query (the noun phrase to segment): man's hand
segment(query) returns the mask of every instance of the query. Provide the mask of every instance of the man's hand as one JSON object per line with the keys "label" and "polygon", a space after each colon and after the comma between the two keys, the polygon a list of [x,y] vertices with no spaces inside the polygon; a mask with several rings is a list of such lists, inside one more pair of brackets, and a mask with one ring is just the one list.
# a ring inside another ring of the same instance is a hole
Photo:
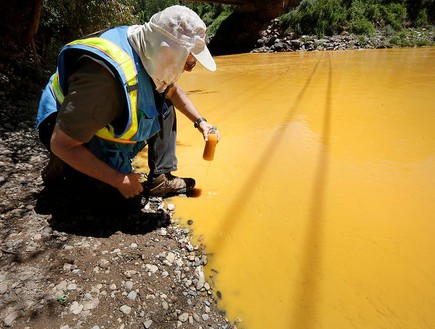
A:
{"label": "man's hand", "polygon": [[202,121],[198,126],[198,131],[199,129],[202,134],[205,141],[209,140],[208,139],[208,135],[210,132],[210,130],[214,130],[214,133],[217,134],[218,141],[218,143],[220,139],[220,135],[219,132],[216,127],[205,121]]}
{"label": "man's hand", "polygon": [[140,182],[140,174],[136,173],[130,173],[125,175],[122,181],[116,187],[122,195],[126,198],[132,198],[140,194],[143,190],[143,188]]}
{"label": "man's hand", "polygon": [[72,138],[62,131],[58,125],[56,125],[51,139],[51,148],[54,154],[75,169],[89,176],[97,179],[110,185],[119,190],[120,193],[126,198],[132,198],[138,195],[144,190],[140,182],[140,174],[136,173],[123,174],[114,169],[104,162],[99,159],[86,148],[83,143]]}

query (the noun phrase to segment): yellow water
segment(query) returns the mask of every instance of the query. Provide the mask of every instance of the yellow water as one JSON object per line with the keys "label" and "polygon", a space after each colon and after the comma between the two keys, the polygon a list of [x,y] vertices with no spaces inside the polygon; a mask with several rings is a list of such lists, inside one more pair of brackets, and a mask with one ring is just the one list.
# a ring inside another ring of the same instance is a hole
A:
{"label": "yellow water", "polygon": [[200,68],[183,75],[180,83],[206,118],[218,127],[222,137],[212,162],[202,160],[203,142],[191,123],[179,115],[179,175],[195,177],[202,194],[196,198],[175,197],[176,215],[185,223],[191,218],[195,237],[201,237],[210,256],[206,271],[208,276],[214,275],[215,289],[222,293],[220,304],[230,319],[241,318],[239,328],[260,329],[405,328],[435,328],[435,48],[416,49],[264,54],[248,54],[217,57],[218,72],[212,73]]}

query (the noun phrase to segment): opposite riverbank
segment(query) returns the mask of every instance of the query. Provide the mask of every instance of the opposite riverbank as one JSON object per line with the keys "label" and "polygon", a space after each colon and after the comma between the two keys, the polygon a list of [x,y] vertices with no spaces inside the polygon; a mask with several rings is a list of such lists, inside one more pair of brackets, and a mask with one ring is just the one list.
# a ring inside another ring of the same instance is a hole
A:
{"label": "opposite riverbank", "polygon": [[435,46],[435,28],[406,29],[401,32],[397,33],[393,31],[388,32],[379,30],[374,34],[370,36],[364,35],[357,35],[345,32],[339,35],[319,37],[312,35],[305,35],[299,36],[294,33],[286,33],[281,27],[278,19],[273,19],[265,29],[260,32],[260,36],[251,52],[258,53],[281,52],[290,51],[312,51],[335,50],[377,49],[404,47],[412,47]]}

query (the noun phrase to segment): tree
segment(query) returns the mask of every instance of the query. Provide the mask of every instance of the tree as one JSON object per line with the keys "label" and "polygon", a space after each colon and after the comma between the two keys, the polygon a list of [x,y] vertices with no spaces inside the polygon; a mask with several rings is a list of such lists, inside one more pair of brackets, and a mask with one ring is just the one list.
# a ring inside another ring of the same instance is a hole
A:
{"label": "tree", "polygon": [[[1,48],[0,53],[0,59],[3,61],[10,57],[18,57],[23,56],[23,48],[29,45],[33,51],[33,54],[36,55],[36,50],[35,37],[38,30],[42,5],[42,0],[21,0],[17,1],[9,2],[4,1],[0,2],[0,44]],[[38,60],[37,55],[34,60]]]}

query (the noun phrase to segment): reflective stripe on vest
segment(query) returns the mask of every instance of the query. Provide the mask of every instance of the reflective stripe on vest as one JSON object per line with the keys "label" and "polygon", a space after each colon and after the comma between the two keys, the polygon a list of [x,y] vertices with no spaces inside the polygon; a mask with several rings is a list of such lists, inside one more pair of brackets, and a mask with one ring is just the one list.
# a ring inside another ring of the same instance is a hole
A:
{"label": "reflective stripe on vest", "polygon": [[[127,100],[131,118],[130,125],[121,136],[117,137],[115,135],[114,129],[111,125],[101,128],[95,135],[106,140],[112,141],[117,143],[132,144],[136,143],[136,141],[131,140],[136,134],[138,129],[137,88],[138,83],[137,78],[137,70],[133,58],[128,55],[123,49],[111,41],[103,38],[94,37],[85,39],[77,40],[67,44],[65,47],[78,45],[79,46],[91,47],[105,54],[120,66],[118,72],[123,74],[123,79],[126,83],[126,87],[128,96]],[[62,104],[64,97],[59,81],[59,76],[57,71],[53,80],[51,87],[58,103]]]}
{"label": "reflective stripe on vest", "polygon": [[54,75],[52,82],[51,88],[56,99],[59,104],[62,104],[64,99],[64,96],[61,88],[59,82],[59,76],[57,71]]}

